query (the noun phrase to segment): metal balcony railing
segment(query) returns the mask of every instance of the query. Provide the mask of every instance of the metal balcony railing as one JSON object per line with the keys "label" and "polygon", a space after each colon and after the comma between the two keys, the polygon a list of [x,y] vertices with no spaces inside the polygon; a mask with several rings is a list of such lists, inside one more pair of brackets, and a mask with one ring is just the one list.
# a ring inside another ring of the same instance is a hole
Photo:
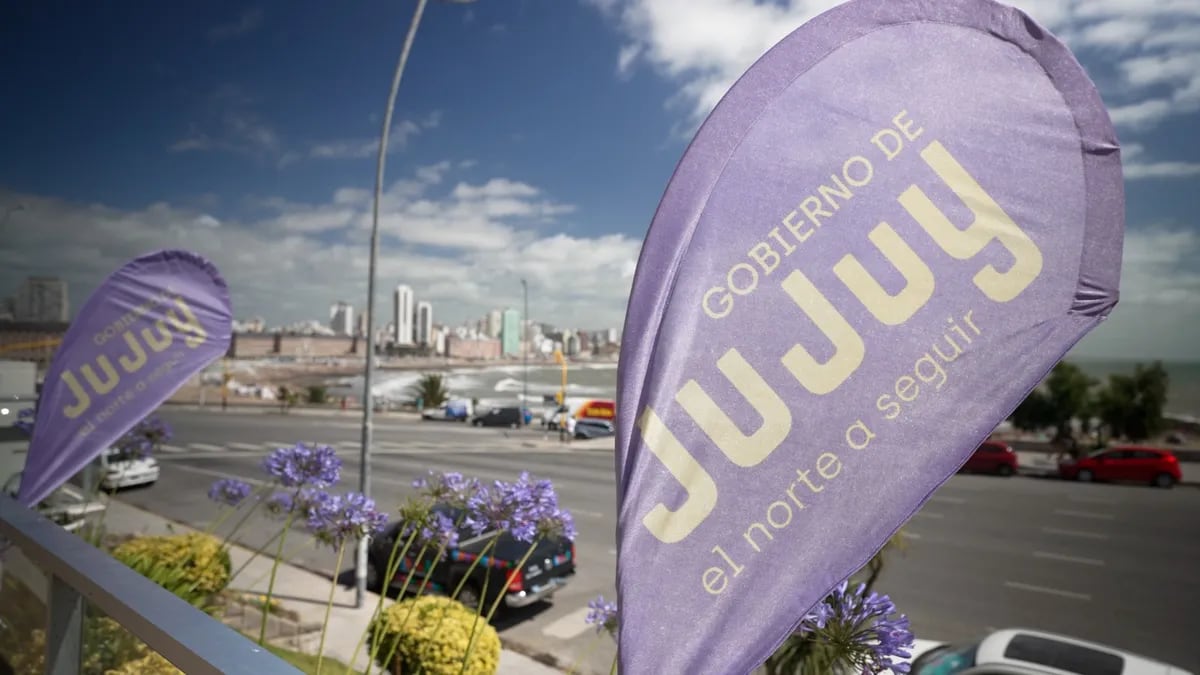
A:
{"label": "metal balcony railing", "polygon": [[46,675],[78,675],[81,667],[85,600],[189,675],[227,674],[268,675],[290,675],[300,672],[250,640],[182,600],[85,541],[6,496],[0,494],[0,547],[5,540],[13,549],[0,556],[0,574],[24,577],[25,584],[45,600],[46,628]]}

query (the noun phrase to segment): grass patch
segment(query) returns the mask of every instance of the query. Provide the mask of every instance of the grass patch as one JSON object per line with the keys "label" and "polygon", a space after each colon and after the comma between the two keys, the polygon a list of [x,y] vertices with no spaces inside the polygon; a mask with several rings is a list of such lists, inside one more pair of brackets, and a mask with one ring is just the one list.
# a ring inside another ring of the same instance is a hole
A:
{"label": "grass patch", "polygon": [[[295,667],[302,672],[313,675],[317,674],[317,665],[318,659],[315,654],[308,654],[272,645],[266,645],[267,649],[278,657]],[[322,660],[322,672],[339,675],[348,671],[345,663],[327,656]],[[350,670],[355,675],[362,675],[362,671],[356,670]]]}

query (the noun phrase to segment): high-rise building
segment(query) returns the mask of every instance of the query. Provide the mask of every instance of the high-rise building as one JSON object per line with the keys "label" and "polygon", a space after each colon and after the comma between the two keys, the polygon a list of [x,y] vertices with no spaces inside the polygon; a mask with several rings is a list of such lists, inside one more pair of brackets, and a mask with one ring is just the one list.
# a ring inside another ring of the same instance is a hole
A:
{"label": "high-rise building", "polygon": [[365,338],[368,334],[371,328],[368,311],[363,311],[358,313],[357,318],[357,325],[356,336]]}
{"label": "high-rise building", "polygon": [[413,322],[414,312],[414,305],[413,288],[402,284],[396,287],[394,294],[394,324],[395,328],[394,341],[396,345],[411,345],[414,341],[414,326]]}
{"label": "high-rise building", "polygon": [[69,320],[68,289],[66,281],[53,277],[28,277],[18,290],[13,300],[13,317],[16,321],[35,322],[55,322],[64,323]]}
{"label": "high-rise building", "polygon": [[353,319],[353,307],[349,304],[342,301],[338,301],[331,306],[330,315],[330,327],[335,334],[340,335],[352,335],[354,330],[355,325]]}
{"label": "high-rise building", "polygon": [[491,338],[500,338],[502,329],[502,312],[497,309],[492,309],[486,317],[486,325],[485,334]]}
{"label": "high-rise building", "polygon": [[432,304],[428,301],[420,301],[416,303],[416,309],[414,313],[414,333],[415,341],[418,345],[427,346],[433,344],[433,335]]}
{"label": "high-rise building", "polygon": [[514,309],[507,309],[502,314],[500,337],[503,355],[520,355],[520,331],[521,317],[519,312]]}

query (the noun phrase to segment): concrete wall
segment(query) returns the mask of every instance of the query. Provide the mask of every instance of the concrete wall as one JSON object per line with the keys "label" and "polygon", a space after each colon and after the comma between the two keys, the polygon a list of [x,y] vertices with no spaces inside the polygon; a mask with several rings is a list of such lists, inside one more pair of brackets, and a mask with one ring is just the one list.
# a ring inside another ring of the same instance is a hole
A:
{"label": "concrete wall", "polygon": [[282,356],[299,357],[324,357],[353,355],[358,353],[360,338],[348,336],[315,336],[244,333],[234,335],[228,354],[230,358],[248,358]]}
{"label": "concrete wall", "polygon": [[454,358],[479,359],[498,359],[501,355],[501,341],[494,339],[466,339],[453,336],[447,338],[446,345],[446,356]]}

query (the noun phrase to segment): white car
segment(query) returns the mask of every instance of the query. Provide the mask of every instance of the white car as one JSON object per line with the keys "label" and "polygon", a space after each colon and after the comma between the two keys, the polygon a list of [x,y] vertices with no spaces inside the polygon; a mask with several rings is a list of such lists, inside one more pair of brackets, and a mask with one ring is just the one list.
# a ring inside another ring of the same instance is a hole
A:
{"label": "white car", "polygon": [[1114,648],[1057,634],[1025,629],[1006,629],[991,633],[979,641],[957,645],[919,641],[912,653],[911,675],[1190,675],[1188,671]]}
{"label": "white car", "polygon": [[126,455],[115,448],[109,448],[99,455],[98,460],[100,475],[100,488],[106,490],[114,490],[130,487],[153,484],[158,480],[160,472],[159,465],[155,458]]}

